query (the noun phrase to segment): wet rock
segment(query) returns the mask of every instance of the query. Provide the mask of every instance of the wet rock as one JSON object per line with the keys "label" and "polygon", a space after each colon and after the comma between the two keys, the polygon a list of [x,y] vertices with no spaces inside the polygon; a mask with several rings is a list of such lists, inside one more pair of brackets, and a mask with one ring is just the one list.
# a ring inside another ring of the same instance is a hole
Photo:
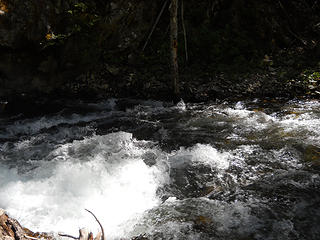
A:
{"label": "wet rock", "polygon": [[202,216],[198,216],[192,221],[194,222],[193,227],[195,229],[201,231],[210,231],[210,228],[212,228],[211,223],[212,225],[212,219],[210,217]]}
{"label": "wet rock", "polygon": [[9,240],[14,240],[15,238],[15,234],[13,230],[10,225],[10,224],[8,220],[9,219],[8,215],[6,215],[3,209],[0,209],[0,239]]}
{"label": "wet rock", "polygon": [[150,167],[156,164],[157,157],[156,154],[155,154],[151,152],[146,152],[142,157],[142,158],[146,165],[150,166]]}
{"label": "wet rock", "polygon": [[148,240],[149,238],[144,235],[142,235],[132,238],[132,240]]}
{"label": "wet rock", "polygon": [[3,209],[0,209],[0,239],[3,240],[23,240],[36,239],[40,239],[53,240],[53,237],[50,236],[44,233],[34,233],[28,229],[24,228],[20,225],[18,221],[8,216]]}

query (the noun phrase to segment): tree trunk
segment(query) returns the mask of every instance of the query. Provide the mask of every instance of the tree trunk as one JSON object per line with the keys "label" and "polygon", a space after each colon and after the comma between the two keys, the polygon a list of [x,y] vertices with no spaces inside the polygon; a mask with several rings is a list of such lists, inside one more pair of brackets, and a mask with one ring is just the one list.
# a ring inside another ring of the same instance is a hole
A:
{"label": "tree trunk", "polygon": [[170,32],[171,60],[172,76],[173,92],[176,98],[179,94],[179,84],[178,63],[178,22],[177,18],[178,10],[178,0],[171,0],[171,4],[169,8],[170,12]]}

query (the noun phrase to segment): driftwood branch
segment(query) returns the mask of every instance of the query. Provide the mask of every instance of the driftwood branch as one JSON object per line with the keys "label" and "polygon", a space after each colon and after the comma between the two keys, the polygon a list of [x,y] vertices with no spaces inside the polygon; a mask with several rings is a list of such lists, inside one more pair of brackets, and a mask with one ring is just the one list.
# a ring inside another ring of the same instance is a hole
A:
{"label": "driftwood branch", "polygon": [[39,240],[39,238],[32,237],[27,235],[24,235],[25,238],[33,240]]}
{"label": "driftwood branch", "polygon": [[104,230],[102,225],[98,219],[90,210],[86,209],[85,210],[87,211],[93,216],[99,225],[101,229],[102,235],[102,240],[104,240],[105,239]]}
{"label": "driftwood branch", "polygon": [[59,234],[61,233],[57,234],[62,237],[65,237],[74,239],[78,240],[79,238],[80,237],[76,237],[66,234]]}
{"label": "driftwood branch", "polygon": [[90,235],[88,231],[84,228],[83,228],[79,230],[79,240],[90,240],[89,237]]}
{"label": "driftwood branch", "polygon": [[79,237],[75,237],[67,234],[59,234],[59,236],[64,237],[65,237],[77,240],[105,240],[104,230],[102,225],[98,219],[94,214],[94,213],[87,209],[84,209],[88,212],[93,216],[99,225],[101,229],[101,232],[98,233],[95,238],[93,238],[93,234],[92,232],[88,232],[85,228],[80,229],[79,232]]}

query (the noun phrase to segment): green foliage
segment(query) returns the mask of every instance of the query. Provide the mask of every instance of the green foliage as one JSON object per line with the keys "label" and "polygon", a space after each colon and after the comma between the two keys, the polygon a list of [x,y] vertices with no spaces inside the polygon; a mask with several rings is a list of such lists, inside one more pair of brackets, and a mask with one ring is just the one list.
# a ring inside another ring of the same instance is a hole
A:
{"label": "green foliage", "polygon": [[80,3],[76,3],[74,6],[75,9],[79,10],[79,11],[84,13],[85,12],[87,11],[88,7],[85,3],[81,2]]}
{"label": "green foliage", "polygon": [[302,73],[303,84],[307,91],[307,94],[313,96],[320,96],[320,72],[319,72],[307,70]]}
{"label": "green foliage", "polygon": [[73,5],[67,12],[70,16],[71,20],[74,24],[73,32],[79,32],[84,28],[89,28],[95,25],[100,19],[100,18],[95,12],[95,10],[93,6],[89,6],[88,3],[84,2],[78,2]]}
{"label": "green foliage", "polygon": [[320,80],[320,73],[318,72],[307,73],[309,72],[305,73],[305,77],[306,77],[309,83],[318,83]]}
{"label": "green foliage", "polygon": [[60,18],[61,16],[64,20],[65,25],[63,31],[56,33],[54,28],[52,32],[47,33],[46,39],[42,44],[42,49],[45,49],[49,47],[62,46],[66,44],[71,37],[76,35],[80,35],[82,39],[86,36],[86,37],[91,40],[87,42],[94,42],[94,39],[91,39],[92,34],[95,30],[94,28],[100,20],[100,18],[95,12],[94,7],[89,5],[86,1],[71,1],[74,3],[69,4],[69,8],[62,12]]}

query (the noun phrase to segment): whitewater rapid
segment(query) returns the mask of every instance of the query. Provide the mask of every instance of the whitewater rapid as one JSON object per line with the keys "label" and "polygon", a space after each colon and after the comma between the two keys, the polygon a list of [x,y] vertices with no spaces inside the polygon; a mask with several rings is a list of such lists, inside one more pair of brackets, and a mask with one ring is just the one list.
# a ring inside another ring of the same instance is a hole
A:
{"label": "whitewater rapid", "polygon": [[320,211],[317,207],[320,202],[320,178],[319,174],[320,158],[320,103],[316,101],[299,101],[272,103],[261,101],[230,103],[224,102],[201,104],[186,104],[182,101],[177,105],[155,102],[134,101],[125,107],[118,105],[115,99],[99,103],[79,105],[86,110],[68,108],[59,113],[31,118],[17,116],[0,118],[0,207],[19,220],[22,225],[34,231],[50,232],[57,237],[58,232],[77,236],[79,228],[85,227],[95,233],[100,229],[97,223],[85,209],[91,210],[103,224],[108,239],[129,239],[143,234],[150,239],[266,239],[317,239],[319,231],[317,225],[320,220]]}
{"label": "whitewater rapid", "polygon": [[[0,169],[0,179],[1,183],[0,192],[1,206],[20,220],[22,224],[31,229],[38,229],[49,232],[62,232],[76,234],[79,227],[87,227],[95,232],[98,227],[94,220],[83,209],[89,209],[97,215],[106,228],[106,234],[110,237],[120,237],[126,234],[144,211],[158,205],[160,200],[156,195],[157,188],[168,181],[165,171],[161,165],[165,158],[156,148],[152,148],[153,144],[134,140],[131,133],[118,132],[102,136],[93,136],[67,144],[63,144],[48,154],[44,160],[28,160],[33,168],[28,170],[13,168],[9,169],[2,165]],[[156,156],[155,160],[159,164],[150,167],[145,164],[143,159],[147,153]],[[28,143],[18,143],[24,147],[28,149]]]}

